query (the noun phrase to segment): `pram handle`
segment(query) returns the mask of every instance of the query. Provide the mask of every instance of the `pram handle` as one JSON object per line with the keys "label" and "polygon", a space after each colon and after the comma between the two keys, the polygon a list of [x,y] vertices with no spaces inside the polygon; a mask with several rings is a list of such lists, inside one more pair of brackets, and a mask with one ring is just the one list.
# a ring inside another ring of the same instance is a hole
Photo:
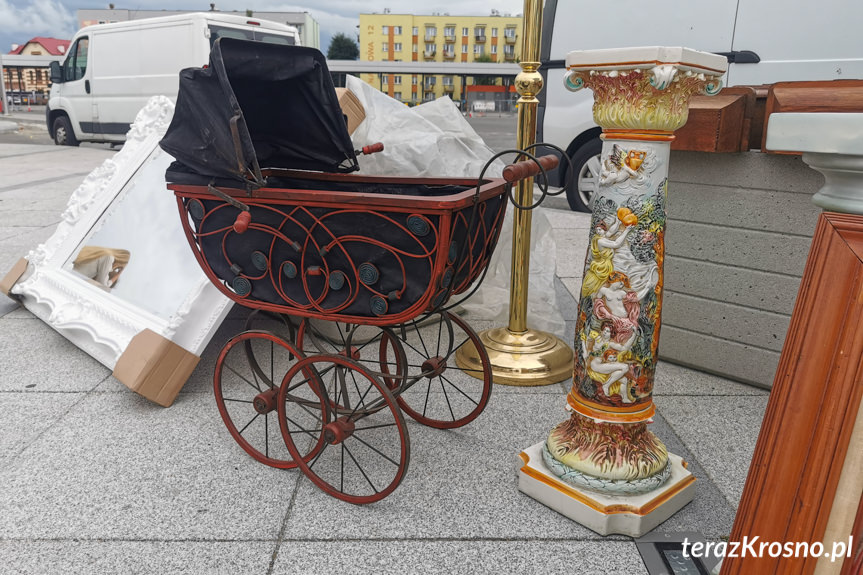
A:
{"label": "pram handle", "polygon": [[355,153],[358,154],[362,154],[367,155],[380,152],[384,150],[384,144],[380,142],[365,146],[360,149],[362,150],[356,150]]}
{"label": "pram handle", "polygon": [[541,157],[534,161],[528,159],[511,164],[505,167],[502,173],[503,177],[507,182],[512,183],[526,178],[535,176],[544,170],[547,171],[555,168],[559,163],[559,159],[554,155],[547,155]]}

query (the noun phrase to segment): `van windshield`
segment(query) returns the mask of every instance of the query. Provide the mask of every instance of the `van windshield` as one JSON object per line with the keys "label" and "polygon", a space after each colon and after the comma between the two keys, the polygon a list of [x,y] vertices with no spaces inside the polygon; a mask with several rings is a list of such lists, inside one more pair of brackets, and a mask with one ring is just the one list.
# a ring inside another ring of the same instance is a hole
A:
{"label": "van windshield", "polygon": [[291,35],[282,35],[273,33],[267,30],[245,29],[209,25],[211,49],[217,38],[231,38],[264,42],[285,45],[295,45],[295,38]]}

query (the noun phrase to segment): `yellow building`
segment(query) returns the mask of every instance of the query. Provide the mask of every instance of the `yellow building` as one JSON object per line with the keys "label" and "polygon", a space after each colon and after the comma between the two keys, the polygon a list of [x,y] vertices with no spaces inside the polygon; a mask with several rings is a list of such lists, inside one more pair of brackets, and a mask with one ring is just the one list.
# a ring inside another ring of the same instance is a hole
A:
{"label": "yellow building", "polygon": [[[360,44],[360,59],[368,61],[467,62],[482,61],[515,63],[519,61],[523,16],[467,16],[386,14],[360,14],[359,36]],[[471,80],[455,75],[394,75],[362,74],[362,79],[394,98],[412,104],[428,101],[447,94],[457,103],[465,98],[466,87],[463,83],[471,84]]]}

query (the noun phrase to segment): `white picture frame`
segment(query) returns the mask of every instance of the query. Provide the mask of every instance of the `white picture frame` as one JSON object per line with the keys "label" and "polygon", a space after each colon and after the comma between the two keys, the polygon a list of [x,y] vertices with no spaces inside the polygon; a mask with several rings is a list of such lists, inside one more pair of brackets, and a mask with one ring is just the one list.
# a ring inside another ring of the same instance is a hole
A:
{"label": "white picture frame", "polygon": [[[173,159],[158,146],[173,116],[174,105],[166,96],[156,96],[139,112],[122,149],[90,173],[71,195],[61,221],[53,235],[27,255],[27,269],[9,291],[32,313],[108,368],[114,370],[135,336],[147,331],[199,357],[231,307],[231,301],[208,280],[195,259],[183,232],[176,197],[165,185],[164,170]],[[102,286],[72,270],[73,256],[90,241],[103,243],[107,233],[115,247],[136,246],[114,289]],[[143,358],[139,349],[134,360],[140,364],[160,362],[159,350]],[[130,382],[117,375],[125,384],[148,397]],[[190,367],[178,384],[177,392],[191,371]],[[175,393],[167,401],[150,398],[169,406]],[[123,225],[110,225],[119,218]]]}

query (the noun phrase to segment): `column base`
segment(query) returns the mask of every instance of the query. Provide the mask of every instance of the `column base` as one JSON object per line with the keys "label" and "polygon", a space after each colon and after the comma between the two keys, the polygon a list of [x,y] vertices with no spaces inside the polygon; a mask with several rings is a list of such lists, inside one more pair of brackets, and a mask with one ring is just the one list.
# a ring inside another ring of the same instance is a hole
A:
{"label": "column base", "polygon": [[[573,354],[572,349],[554,335],[544,332],[530,329],[522,333],[510,332],[505,326],[480,332],[479,337],[487,352],[491,366],[494,383],[516,386],[539,386],[559,383],[572,377],[572,366]],[[472,341],[468,341],[456,352],[456,363],[469,374],[478,376],[483,373],[482,363]]]}
{"label": "column base", "polygon": [[669,453],[671,476],[666,483],[656,490],[638,495],[608,495],[579,489],[560,480],[547,469],[542,456],[545,440],[521,451],[518,486],[519,490],[554,510],[601,535],[621,534],[633,537],[640,537],[655,528],[692,500],[695,494],[695,477],[686,468],[686,464],[679,456]]}

